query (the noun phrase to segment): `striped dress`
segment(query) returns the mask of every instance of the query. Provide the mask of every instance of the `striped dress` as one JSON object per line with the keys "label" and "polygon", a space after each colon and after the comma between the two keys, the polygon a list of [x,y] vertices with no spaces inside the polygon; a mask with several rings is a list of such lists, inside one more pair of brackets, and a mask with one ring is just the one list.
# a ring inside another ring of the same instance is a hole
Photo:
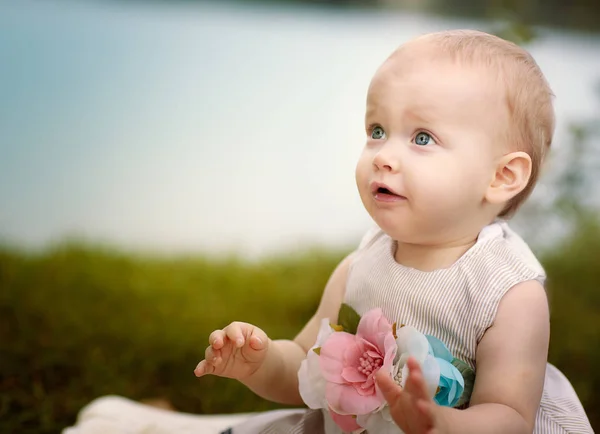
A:
{"label": "striped dress", "polygon": [[[399,265],[394,258],[395,242],[377,227],[365,236],[350,267],[344,301],[361,314],[379,306],[390,321],[412,325],[424,333],[435,336],[447,345],[454,356],[466,362],[474,369],[477,344],[492,324],[500,301],[509,289],[522,281],[537,280],[543,283],[545,279],[544,270],[523,240],[510,229],[506,223],[499,221],[484,228],[474,246],[449,268],[425,272]],[[558,369],[548,363],[542,399],[536,418],[535,434],[593,433],[583,408],[570,383]],[[340,432],[326,413],[318,410],[309,410],[282,416],[266,413],[251,419],[229,431],[235,434],[327,434]]]}

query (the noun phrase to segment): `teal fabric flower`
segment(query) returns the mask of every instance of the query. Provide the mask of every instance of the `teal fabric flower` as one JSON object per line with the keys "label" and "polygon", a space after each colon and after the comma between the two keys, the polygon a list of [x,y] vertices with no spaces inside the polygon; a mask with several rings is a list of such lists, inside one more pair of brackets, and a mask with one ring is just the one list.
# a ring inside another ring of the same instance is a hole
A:
{"label": "teal fabric flower", "polygon": [[438,339],[433,336],[425,335],[429,343],[429,354],[433,356],[438,363],[440,374],[438,388],[433,400],[439,405],[444,406],[453,407],[460,401],[465,389],[465,382],[462,374],[452,362],[456,361],[446,346]]}

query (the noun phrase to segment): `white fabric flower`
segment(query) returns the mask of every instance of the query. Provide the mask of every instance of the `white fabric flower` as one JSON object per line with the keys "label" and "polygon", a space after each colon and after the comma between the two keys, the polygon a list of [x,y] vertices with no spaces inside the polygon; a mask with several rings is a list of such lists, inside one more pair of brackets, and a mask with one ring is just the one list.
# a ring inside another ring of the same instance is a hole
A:
{"label": "white fabric flower", "polygon": [[357,423],[366,429],[368,433],[387,434],[404,434],[402,430],[396,425],[391,416],[389,408],[387,405],[376,412],[365,415],[359,415],[357,418]]}
{"label": "white fabric flower", "polygon": [[322,375],[319,360],[319,356],[313,349],[321,347],[334,331],[331,327],[328,318],[322,319],[320,328],[316,342],[312,348],[308,351],[307,356],[302,362],[298,372],[299,388],[300,395],[307,406],[312,409],[329,408],[325,397],[325,390],[326,382]]}
{"label": "white fabric flower", "polygon": [[413,327],[409,326],[403,326],[398,329],[396,335],[397,337],[396,341],[398,348],[393,372],[395,381],[403,387],[404,387],[409,374],[406,363],[409,357],[413,357],[420,364],[430,397],[434,396],[439,385],[440,369],[438,362],[433,356],[430,351],[430,345],[425,335]]}

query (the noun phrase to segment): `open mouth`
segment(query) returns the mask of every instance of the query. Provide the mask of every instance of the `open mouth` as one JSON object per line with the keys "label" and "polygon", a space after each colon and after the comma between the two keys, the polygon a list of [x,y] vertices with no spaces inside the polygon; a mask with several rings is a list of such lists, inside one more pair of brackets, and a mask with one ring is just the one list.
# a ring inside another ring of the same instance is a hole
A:
{"label": "open mouth", "polygon": [[381,194],[393,195],[397,196],[399,196],[388,189],[384,187],[379,187],[378,189],[377,187],[376,193]]}
{"label": "open mouth", "polygon": [[406,199],[405,197],[393,191],[384,184],[377,183],[373,183],[372,188],[372,193],[375,199],[379,201],[389,202],[393,202]]}

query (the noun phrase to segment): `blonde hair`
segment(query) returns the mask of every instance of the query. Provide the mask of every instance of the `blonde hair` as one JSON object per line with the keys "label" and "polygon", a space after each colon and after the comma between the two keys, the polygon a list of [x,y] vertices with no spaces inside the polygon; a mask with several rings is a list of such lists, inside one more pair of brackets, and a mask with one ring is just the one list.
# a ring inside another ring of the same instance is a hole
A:
{"label": "blonde hair", "polygon": [[553,102],[554,95],[538,64],[526,50],[511,42],[490,34],[473,30],[451,30],[424,35],[417,39],[433,42],[436,47],[456,60],[481,64],[495,71],[506,90],[505,98],[509,116],[509,123],[506,138],[511,150],[525,152],[531,157],[532,165],[530,177],[525,188],[508,202],[499,215],[506,218],[511,217],[532,192],[537,182],[541,166],[551,146],[555,125]]}

